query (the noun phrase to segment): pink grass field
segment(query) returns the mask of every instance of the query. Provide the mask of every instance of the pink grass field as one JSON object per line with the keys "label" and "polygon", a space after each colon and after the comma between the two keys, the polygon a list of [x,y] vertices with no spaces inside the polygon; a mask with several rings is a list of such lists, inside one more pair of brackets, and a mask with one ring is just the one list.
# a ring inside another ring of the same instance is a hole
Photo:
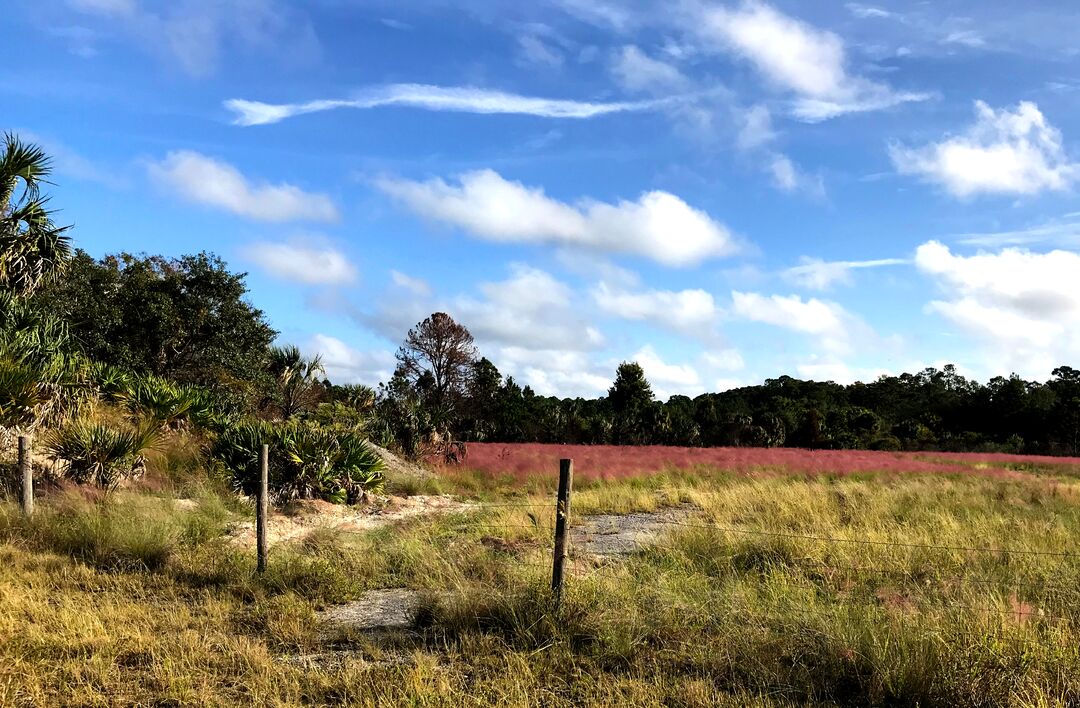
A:
{"label": "pink grass field", "polygon": [[613,479],[646,475],[673,469],[690,470],[703,467],[739,473],[783,473],[812,475],[829,474],[840,475],[881,472],[892,473],[974,473],[990,476],[1012,477],[1021,475],[1020,470],[1036,468],[1052,471],[1080,473],[1080,457],[1056,457],[994,453],[893,452],[855,450],[811,450],[788,448],[756,448],[738,447],[699,448],[654,446],[600,446],[521,443],[469,443],[464,467],[493,475],[509,475],[521,479],[537,475],[544,476],[557,473],[560,458],[574,459],[575,476],[584,479]]}

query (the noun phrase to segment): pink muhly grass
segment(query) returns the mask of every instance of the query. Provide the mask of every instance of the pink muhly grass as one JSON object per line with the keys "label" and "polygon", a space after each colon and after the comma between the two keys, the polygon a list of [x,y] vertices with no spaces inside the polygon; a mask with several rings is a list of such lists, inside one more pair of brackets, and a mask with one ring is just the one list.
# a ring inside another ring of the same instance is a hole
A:
{"label": "pink muhly grass", "polygon": [[1080,458],[982,453],[894,452],[859,450],[811,450],[792,448],[772,448],[726,447],[704,448],[649,446],[574,445],[527,443],[469,443],[464,467],[492,475],[508,474],[522,480],[531,476],[554,474],[561,458],[574,458],[576,476],[585,479],[608,479],[641,476],[676,469],[710,468],[737,473],[780,473],[814,475],[846,475],[864,473],[974,473],[988,476],[1009,477],[1017,476],[1016,466],[1062,467],[1061,471],[1080,471]]}

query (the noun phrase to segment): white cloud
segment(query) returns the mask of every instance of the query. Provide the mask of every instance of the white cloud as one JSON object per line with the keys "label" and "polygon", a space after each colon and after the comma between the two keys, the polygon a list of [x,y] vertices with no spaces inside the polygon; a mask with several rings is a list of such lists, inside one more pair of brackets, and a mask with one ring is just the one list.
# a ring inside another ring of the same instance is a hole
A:
{"label": "white cloud", "polygon": [[828,357],[824,357],[796,365],[796,370],[800,378],[818,381],[830,381],[844,385],[849,385],[858,381],[865,382],[873,382],[883,375],[892,375],[889,371],[882,369],[854,368],[842,361]]}
{"label": "white cloud", "polygon": [[234,113],[234,124],[244,126],[272,124],[295,116],[343,108],[366,109],[388,106],[405,106],[427,110],[487,114],[518,114],[560,119],[586,119],[612,113],[655,110],[682,100],[681,97],[633,102],[592,102],[534,97],[471,87],[446,87],[418,84],[394,84],[362,90],[351,99],[328,99],[289,104],[273,104],[242,99],[225,100],[224,107]]}
{"label": "white cloud", "polygon": [[706,365],[713,369],[724,371],[738,371],[745,368],[745,361],[740,352],[734,349],[724,349],[726,350],[711,351],[704,354],[702,358]]}
{"label": "white cloud", "polygon": [[920,270],[936,280],[948,297],[928,304],[929,311],[939,314],[965,331],[978,337],[985,343],[988,365],[996,373],[1009,373],[1012,369],[1026,376],[1046,377],[1055,366],[1080,357],[1080,253],[1062,250],[1037,253],[1017,248],[1007,248],[995,253],[981,252],[972,256],[955,255],[941,242],[930,241],[917,248],[916,264]]}
{"label": "white cloud", "polygon": [[393,354],[387,351],[378,350],[364,352],[351,347],[339,339],[328,335],[315,334],[304,348],[308,353],[320,355],[328,378],[337,384],[352,383],[360,383],[374,387],[390,378],[395,367],[395,359]]}
{"label": "white cloud", "polygon": [[899,19],[901,16],[894,12],[888,11],[878,7],[865,5],[857,3],[848,3],[844,6],[856,17],[862,19]]}
{"label": "white cloud", "polygon": [[613,76],[624,89],[637,92],[667,93],[685,90],[689,85],[689,80],[673,65],[650,57],[635,45],[626,45],[614,52],[610,67]]}
{"label": "white cloud", "polygon": [[634,292],[614,287],[603,281],[592,290],[593,300],[602,311],[627,320],[646,321],[658,326],[706,336],[715,325],[719,311],[712,294],[700,289],[688,289],[679,291],[647,290]]}
{"label": "white cloud", "polygon": [[961,244],[973,246],[996,248],[1008,246],[1028,245],[1038,243],[1049,243],[1058,245],[1073,246],[1080,244],[1080,212],[1074,212],[1042,223],[1018,229],[976,233],[963,233],[955,236]]}
{"label": "white cloud", "polygon": [[554,0],[556,4],[566,13],[584,22],[622,32],[629,28],[635,21],[635,17],[629,8],[619,3],[606,2],[602,0]]}
{"label": "white cloud", "polygon": [[539,350],[517,347],[499,347],[493,351],[490,357],[503,374],[513,376],[519,385],[528,385],[538,394],[564,397],[573,396],[603,396],[612,384],[613,374],[594,363],[584,352],[555,350]]}
{"label": "white cloud", "polygon": [[819,197],[823,197],[825,193],[824,182],[820,176],[812,176],[800,170],[789,157],[780,153],[768,153],[767,158],[767,168],[773,179],[774,185],[779,189],[786,192],[793,192],[800,191]]}
{"label": "white cloud", "polygon": [[525,65],[537,65],[555,69],[562,67],[564,59],[561,52],[550,46],[537,36],[533,34],[524,34],[518,37],[518,46],[519,56]]}
{"label": "white cloud", "polygon": [[651,345],[646,345],[630,358],[641,366],[655,393],[660,400],[665,400],[672,395],[677,394],[695,395],[702,392],[703,387],[699,374],[693,366],[686,364],[673,364],[665,362],[657,353]]}
{"label": "white cloud", "polygon": [[324,194],[306,192],[291,184],[253,183],[236,168],[228,163],[191,151],[172,151],[161,161],[148,165],[150,176],[162,186],[190,201],[215,207],[252,219],[275,222],[304,220],[330,222],[339,220],[338,211],[332,200]]}
{"label": "white cloud", "polygon": [[635,201],[623,201],[613,204],[584,199],[573,205],[550,198],[542,190],[507,180],[491,169],[461,174],[457,186],[436,178],[425,182],[388,178],[377,180],[377,187],[421,215],[456,225],[480,237],[499,242],[543,243],[584,248],[604,252],[640,255],[669,266],[688,266],[713,258],[729,255],[738,249],[736,240],[725,226],[670,193],[659,191],[645,192]]}
{"label": "white cloud", "polygon": [[413,26],[405,22],[392,18],[381,18],[380,21],[384,26],[400,31],[413,31]]}
{"label": "white cloud", "polygon": [[824,349],[833,353],[847,353],[851,347],[851,336],[856,328],[862,329],[862,325],[839,304],[814,298],[803,299],[797,295],[784,296],[778,295],[765,296],[757,293],[732,291],[732,311],[735,316],[748,320],[762,323],[817,337]]}
{"label": "white cloud", "polygon": [[522,264],[514,264],[511,269],[511,277],[503,281],[483,283],[478,287],[485,298],[459,297],[454,302],[450,311],[458,313],[479,341],[501,345],[545,350],[582,351],[595,349],[602,345],[603,337],[597,329],[585,321],[576,309],[572,289],[545,271]]}
{"label": "white cloud", "polygon": [[981,48],[986,46],[986,40],[977,32],[973,30],[961,30],[951,32],[944,37],[942,42],[946,44],[959,44],[971,48]]}
{"label": "white cloud", "polygon": [[306,284],[331,285],[349,284],[357,279],[357,270],[344,253],[332,248],[320,248],[293,243],[260,242],[252,244],[244,250],[246,257],[276,277],[284,280]]}
{"label": "white cloud", "polygon": [[772,127],[771,113],[765,105],[755,105],[744,112],[741,117],[743,122],[737,137],[737,145],[740,149],[749,150],[769,144],[777,137]]}
{"label": "white cloud", "polygon": [[165,3],[140,3],[135,0],[67,0],[72,9],[100,18],[109,35],[125,36],[149,53],[160,56],[191,76],[202,77],[211,74],[221,62],[223,52],[227,48],[262,51],[294,63],[307,61],[318,55],[320,48],[310,21],[301,13],[280,0],[235,0],[231,2],[216,0],[188,0]]}
{"label": "white cloud", "polygon": [[428,296],[431,292],[430,285],[425,281],[419,278],[413,277],[396,270],[390,270],[391,282],[396,286],[414,294],[420,296]]}
{"label": "white cloud", "polygon": [[924,100],[929,97],[922,93],[895,92],[889,86],[847,73],[844,43],[836,34],[822,30],[784,14],[762,2],[749,0],[736,9],[719,6],[707,6],[691,19],[692,27],[702,38],[740,56],[750,62],[775,85],[793,92],[797,97],[793,110],[794,116],[807,121],[820,121],[846,113],[884,109],[904,102]]}
{"label": "white cloud", "polygon": [[1064,150],[1060,132],[1048,123],[1036,104],[1024,100],[1011,112],[1007,107],[997,110],[978,100],[975,105],[977,120],[966,132],[919,148],[910,148],[895,144],[890,147],[890,154],[898,172],[921,177],[925,180],[942,186],[952,195],[963,198],[981,194],[1033,195],[1046,190],[1062,191],[1069,188],[1078,176],[1078,165],[1070,161]]}
{"label": "white cloud", "polygon": [[783,273],[784,278],[795,284],[809,289],[820,290],[827,290],[837,284],[852,284],[852,270],[859,269],[885,267],[905,264],[909,262],[903,259],[881,259],[858,261],[826,261],[817,258],[803,257],[800,265],[786,269]]}

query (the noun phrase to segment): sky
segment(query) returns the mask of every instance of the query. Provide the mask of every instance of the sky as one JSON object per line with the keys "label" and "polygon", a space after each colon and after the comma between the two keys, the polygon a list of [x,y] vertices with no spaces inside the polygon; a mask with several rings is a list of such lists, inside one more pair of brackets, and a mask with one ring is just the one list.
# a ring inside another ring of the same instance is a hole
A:
{"label": "sky", "polygon": [[955,0],[869,3],[717,0],[305,0],[38,0],[9,6],[0,19],[8,47],[0,85],[4,127],[40,144],[55,158],[52,200],[78,245],[96,256],[123,251],[172,255],[210,250],[247,275],[251,296],[286,342],[321,356],[333,381],[375,384],[390,377],[396,349],[410,327],[434,311],[446,311],[473,331],[482,355],[542,395],[593,396],[605,393],[621,360],[639,361],[660,397],[729,389],[783,375],[845,383],[951,363],[978,380],[1011,373],[1044,381],[1056,366],[1080,364],[1080,58],[1074,37],[1080,10],[1074,3]]}

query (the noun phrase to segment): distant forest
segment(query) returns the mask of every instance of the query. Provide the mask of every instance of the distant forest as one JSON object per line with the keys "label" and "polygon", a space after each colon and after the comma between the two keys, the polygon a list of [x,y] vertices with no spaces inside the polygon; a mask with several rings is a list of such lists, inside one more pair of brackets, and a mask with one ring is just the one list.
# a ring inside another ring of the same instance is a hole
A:
{"label": "distant forest", "polygon": [[665,402],[657,401],[641,366],[631,361],[620,365],[607,395],[597,399],[545,397],[501,374],[490,360],[479,358],[467,330],[443,313],[437,313],[410,331],[398,355],[399,367],[392,381],[380,387],[377,419],[387,426],[387,435],[409,450],[415,437],[412,425],[466,441],[647,445],[793,447],[819,449],[935,450],[1070,455],[1080,453],[1080,371],[1064,366],[1054,369],[1047,383],[997,377],[984,384],[966,379],[951,365],[849,385],[799,380],[786,376],[766,380],[764,384],[697,396],[672,396]]}
{"label": "distant forest", "polygon": [[398,368],[391,380],[377,387],[337,385],[325,379],[319,359],[299,360],[290,370],[307,367],[304,377],[291,379],[285,404],[268,365],[275,333],[263,313],[246,302],[245,275],[229,272],[225,263],[208,253],[172,259],[124,254],[97,259],[76,251],[64,279],[49,285],[33,301],[39,309],[63,320],[83,351],[96,362],[208,388],[261,417],[302,419],[363,428],[374,441],[417,457],[453,455],[453,445],[475,441],[645,445],[793,447],[824,449],[987,451],[1059,455],[1080,454],[1080,371],[1064,365],[1054,370],[1046,383],[997,376],[984,384],[964,378],[951,366],[847,385],[781,376],[758,385],[691,397],[676,395],[663,402],[657,401],[641,367],[632,361],[619,366],[607,395],[596,399],[545,397],[500,372],[491,361],[480,356],[466,327],[444,313],[436,313],[409,331],[398,353]]}
{"label": "distant forest", "polygon": [[847,385],[780,376],[758,385],[694,397],[673,396],[665,402],[657,401],[641,367],[632,361],[619,366],[607,395],[596,399],[545,397],[500,372],[491,361],[480,356],[466,327],[437,312],[407,333],[393,378],[379,386],[336,385],[325,379],[319,359],[299,360],[289,370],[306,369],[283,390],[269,363],[276,334],[262,312],[248,304],[244,274],[229,272],[225,263],[208,253],[174,259],[120,254],[97,260],[80,251],[71,259],[64,279],[48,285],[32,300],[37,310],[62,320],[87,356],[99,363],[207,388],[234,403],[233,408],[270,418],[301,419],[362,428],[376,441],[417,457],[441,456],[458,443],[475,441],[642,445],[795,447],[825,449],[988,451],[1060,455],[1080,454],[1080,371],[1064,365],[1054,370],[1046,383],[997,376],[985,384],[964,378],[951,366]]}
{"label": "distant forest", "polygon": [[850,385],[800,380],[787,376],[766,380],[764,384],[691,397],[676,395],[663,402],[655,401],[641,368],[633,363],[622,364],[608,396],[596,399],[542,397],[508,378],[492,386],[497,377],[488,361],[477,365],[483,375],[469,394],[460,432],[465,440],[602,444],[788,447],[823,449],[932,450],[1067,455],[1080,454],[1080,371],[1065,366],[1055,369],[1047,383],[997,377],[984,384],[961,377],[952,365]]}

